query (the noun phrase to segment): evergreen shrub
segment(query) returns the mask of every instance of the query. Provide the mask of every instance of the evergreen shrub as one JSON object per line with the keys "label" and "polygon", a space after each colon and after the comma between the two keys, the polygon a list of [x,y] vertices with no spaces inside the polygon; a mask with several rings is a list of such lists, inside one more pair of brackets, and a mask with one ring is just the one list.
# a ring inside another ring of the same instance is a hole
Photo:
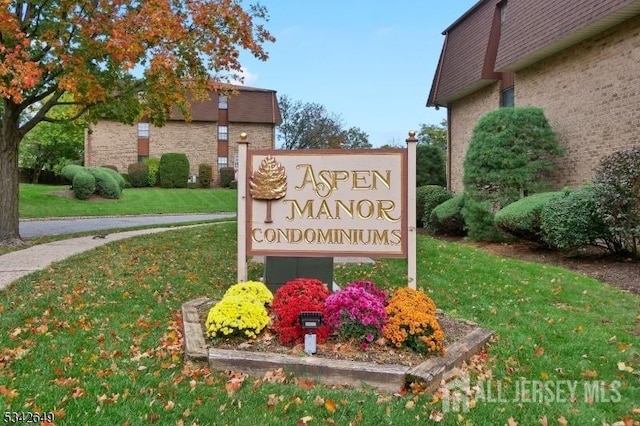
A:
{"label": "evergreen shrub", "polygon": [[464,206],[466,198],[464,194],[459,194],[444,202],[439,205],[432,210],[428,223],[425,225],[427,229],[435,234],[456,235],[464,235],[466,231],[464,219],[462,215],[462,210]]}
{"label": "evergreen shrub", "polygon": [[426,226],[427,223],[433,209],[445,201],[453,197],[453,193],[442,186],[436,185],[425,185],[416,188],[416,219],[418,227]]}
{"label": "evergreen shrub", "polygon": [[161,187],[166,188],[186,188],[189,180],[189,162],[187,156],[182,153],[166,153],[161,156],[158,172],[159,179]]}
{"label": "evergreen shrub", "polygon": [[537,107],[513,107],[494,110],[481,117],[474,128],[464,163],[464,175],[463,182],[468,199],[463,214],[470,237],[474,239],[484,239],[501,238],[501,234],[494,226],[493,215],[499,210],[518,199],[547,189],[554,158],[561,155],[562,151],[554,134],[542,110]]}
{"label": "evergreen shrub", "polygon": [[199,165],[199,183],[202,188],[208,188],[211,186],[212,176],[212,168],[211,164],[203,163]]}
{"label": "evergreen shrub", "polygon": [[616,152],[602,159],[593,180],[598,196],[598,206],[602,219],[612,235],[613,243],[612,250],[616,252],[624,252],[636,256],[640,255],[640,146]]}
{"label": "evergreen shrub", "polygon": [[96,183],[96,187],[98,194],[105,198],[115,199],[119,199],[121,195],[121,189],[119,185],[114,178],[110,173],[106,172],[107,169],[95,167],[85,169],[95,178]]}
{"label": "evergreen shrub", "polygon": [[120,173],[118,173],[116,169],[109,167],[100,167],[98,168],[109,174],[116,182],[120,188],[121,190],[125,188],[126,182]]}
{"label": "evergreen shrub", "polygon": [[608,230],[598,210],[598,194],[593,186],[588,185],[573,191],[568,190],[558,196],[551,198],[541,211],[540,216],[541,230],[543,241],[551,247],[561,250],[570,251],[590,245],[606,247],[610,237]]}
{"label": "evergreen shrub", "polygon": [[545,192],[526,197],[508,205],[496,213],[494,219],[495,225],[501,230],[522,239],[540,242],[542,241],[540,217],[541,210],[546,206],[550,199],[563,194],[560,192]]}
{"label": "evergreen shrub", "polygon": [[220,182],[220,186],[223,188],[227,188],[229,187],[231,182],[235,179],[235,169],[232,167],[223,167],[219,169]]}
{"label": "evergreen shrub", "polygon": [[65,166],[61,169],[60,174],[70,182],[72,182],[75,175],[77,173],[81,171],[85,171],[85,167],[80,165],[70,164]]}
{"label": "evergreen shrub", "polygon": [[95,192],[96,188],[96,181],[92,174],[84,170],[76,172],[73,178],[72,185],[73,191],[77,199],[82,200],[86,200]]}
{"label": "evergreen shrub", "polygon": [[131,183],[132,187],[136,187],[136,188],[149,186],[149,168],[147,164],[138,162],[140,163],[133,163],[128,166],[128,170],[129,180]]}

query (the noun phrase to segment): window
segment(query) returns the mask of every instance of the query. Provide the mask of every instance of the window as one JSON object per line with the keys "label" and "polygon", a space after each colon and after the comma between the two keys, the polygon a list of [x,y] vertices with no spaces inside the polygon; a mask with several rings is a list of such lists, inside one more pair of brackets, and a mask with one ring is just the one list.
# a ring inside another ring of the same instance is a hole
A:
{"label": "window", "polygon": [[500,106],[503,107],[513,107],[515,104],[515,95],[514,86],[511,86],[501,91],[500,96]]}
{"label": "window", "polygon": [[228,126],[224,125],[219,125],[218,128],[218,140],[228,140]]}
{"label": "window", "polygon": [[228,99],[227,97],[223,95],[219,95],[219,99],[218,106],[219,109],[228,109]]}
{"label": "window", "polygon": [[150,127],[149,123],[144,123],[140,122],[142,123],[138,123],[138,128],[137,130],[139,139],[140,138],[149,138],[150,128]]}
{"label": "window", "polygon": [[505,23],[504,22],[506,18],[506,14],[507,4],[506,0],[497,5],[499,6],[500,13],[501,23]]}
{"label": "window", "polygon": [[224,167],[227,167],[228,163],[228,158],[226,157],[218,157],[218,170],[219,170]]}

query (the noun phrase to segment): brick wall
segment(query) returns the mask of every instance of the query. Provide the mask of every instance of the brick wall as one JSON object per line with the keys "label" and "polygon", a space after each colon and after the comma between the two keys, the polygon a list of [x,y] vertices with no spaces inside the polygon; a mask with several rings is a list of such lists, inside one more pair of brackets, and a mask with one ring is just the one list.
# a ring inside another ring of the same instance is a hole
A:
{"label": "brick wall", "polygon": [[[640,20],[639,16],[522,70],[515,73],[515,105],[520,106],[541,106],[565,150],[565,156],[557,162],[554,177],[555,187],[576,187],[592,179],[594,172],[601,158],[617,150],[640,144],[640,35]],[[474,125],[480,116],[499,105],[499,84],[493,84],[449,105],[451,116],[451,190],[462,192],[463,162]]]}
{"label": "brick wall", "polygon": [[[176,152],[186,154],[190,164],[190,175],[198,175],[198,166],[202,163],[210,163],[213,167],[213,183],[218,184],[217,153],[217,124],[210,122],[193,122],[189,123],[173,121],[162,127],[150,126],[149,147],[149,157],[160,158],[163,153]],[[92,126],[92,133],[87,136],[85,147],[85,165],[90,166],[112,165],[117,167],[120,172],[126,172],[129,164],[136,163],[138,158],[137,149],[137,126],[131,126],[108,121],[101,121]],[[240,138],[240,133],[247,132],[251,148],[274,148],[274,127],[270,124],[261,124],[229,123],[229,166],[233,166],[233,162],[237,151],[237,142]]]}
{"label": "brick wall", "polygon": [[478,120],[483,114],[496,108],[499,106],[499,83],[494,83],[450,105],[451,117],[451,144],[450,149],[451,153],[450,174],[450,189],[457,193],[463,193],[463,166],[464,160],[474,126]]}
{"label": "brick wall", "polygon": [[515,89],[516,95],[516,105],[534,105],[542,107],[553,128],[566,150],[565,157],[557,162],[554,178],[556,186],[576,187],[592,179],[594,172],[601,158],[617,150],[640,144],[640,52],[640,16],[540,62],[517,73]]}
{"label": "brick wall", "polygon": [[91,131],[85,135],[85,143],[84,164],[89,167],[95,166],[112,165],[117,167],[119,172],[126,172],[128,164],[137,162],[137,127],[108,121],[101,121],[91,125]]}

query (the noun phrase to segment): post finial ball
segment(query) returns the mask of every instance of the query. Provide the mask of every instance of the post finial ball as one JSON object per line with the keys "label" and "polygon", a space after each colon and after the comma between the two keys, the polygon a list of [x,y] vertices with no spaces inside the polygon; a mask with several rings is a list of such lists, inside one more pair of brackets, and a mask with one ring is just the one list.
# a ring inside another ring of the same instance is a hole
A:
{"label": "post finial ball", "polygon": [[242,132],[241,134],[240,132],[240,138],[242,141],[246,141],[247,140],[247,136],[248,136],[246,132]]}
{"label": "post finial ball", "polygon": [[414,130],[410,130],[408,133],[408,134],[410,138],[414,138],[416,135],[416,131]]}

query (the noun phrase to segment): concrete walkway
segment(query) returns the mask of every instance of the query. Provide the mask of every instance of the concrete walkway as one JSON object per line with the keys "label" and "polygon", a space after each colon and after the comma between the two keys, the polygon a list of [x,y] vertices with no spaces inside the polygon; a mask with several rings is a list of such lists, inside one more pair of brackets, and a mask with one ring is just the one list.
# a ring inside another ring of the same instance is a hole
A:
{"label": "concrete walkway", "polygon": [[116,241],[141,235],[178,230],[188,227],[202,225],[187,225],[178,227],[166,227],[129,231],[106,235],[104,239],[90,236],[62,240],[33,246],[22,250],[16,251],[0,256],[0,291],[16,280],[36,271],[45,269],[52,264],[88,250]]}

